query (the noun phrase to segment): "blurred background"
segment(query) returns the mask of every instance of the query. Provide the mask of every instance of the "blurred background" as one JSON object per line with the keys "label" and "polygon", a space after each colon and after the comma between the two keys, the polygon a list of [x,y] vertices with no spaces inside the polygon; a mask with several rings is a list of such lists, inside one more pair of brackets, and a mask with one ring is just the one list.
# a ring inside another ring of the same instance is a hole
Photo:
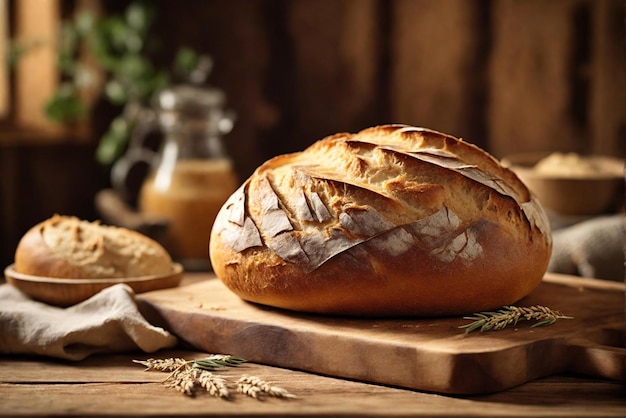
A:
{"label": "blurred background", "polygon": [[209,56],[213,63],[206,83],[225,92],[227,106],[237,114],[233,130],[222,138],[240,179],[245,179],[262,161],[279,154],[300,150],[322,137],[338,132],[353,132],[382,123],[403,123],[431,128],[460,137],[501,158],[512,153],[535,151],[567,151],[623,157],[626,144],[626,59],[624,0],[437,0],[189,0],[140,2],[125,0],[0,0],[0,53],[10,58],[0,63],[0,257],[5,266],[11,262],[17,241],[30,227],[58,212],[91,220],[100,218],[94,202],[97,191],[110,187],[111,164],[124,150],[124,142],[112,132],[112,121],[119,117],[129,100],[129,87],[111,82],[110,70],[98,60],[103,51],[79,43],[105,18],[108,26],[103,29],[113,47],[132,56],[124,65],[128,74],[146,82],[136,101],[146,100],[152,90],[199,64],[201,55]]}

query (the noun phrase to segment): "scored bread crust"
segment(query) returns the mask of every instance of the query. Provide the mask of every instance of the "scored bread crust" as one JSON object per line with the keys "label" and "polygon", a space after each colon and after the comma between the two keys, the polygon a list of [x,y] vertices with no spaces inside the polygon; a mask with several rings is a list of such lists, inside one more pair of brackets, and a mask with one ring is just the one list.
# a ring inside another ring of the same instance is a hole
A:
{"label": "scored bread crust", "polygon": [[159,243],[140,233],[124,228],[102,225],[97,222],[88,222],[72,216],[56,215],[32,227],[21,239],[16,249],[14,269],[19,273],[43,277],[87,279],[96,278],[115,278],[148,276],[169,274],[172,270],[172,261],[170,255]]}
{"label": "scored bread crust", "polygon": [[541,207],[517,176],[480,148],[440,132],[403,125],[385,125],[364,130],[356,134],[338,134],[318,141],[302,152],[275,157],[259,167],[226,202],[217,217],[211,234],[209,253],[215,274],[236,294],[248,301],[291,310],[327,314],[380,316],[434,316],[463,314],[492,309],[514,303],[531,292],[541,280],[548,264],[552,243],[548,221]]}

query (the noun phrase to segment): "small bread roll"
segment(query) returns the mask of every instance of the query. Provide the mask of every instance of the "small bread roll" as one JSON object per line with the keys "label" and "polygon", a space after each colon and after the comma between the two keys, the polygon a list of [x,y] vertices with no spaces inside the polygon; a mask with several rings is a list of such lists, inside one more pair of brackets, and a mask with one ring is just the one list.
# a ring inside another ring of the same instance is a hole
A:
{"label": "small bread roll", "polygon": [[56,215],[31,228],[21,239],[16,249],[14,267],[17,272],[37,276],[61,278],[114,278],[162,275],[171,273],[172,267],[171,257],[159,243],[137,232],[128,229],[102,225],[97,222],[90,223],[74,217]]}
{"label": "small bread roll", "polygon": [[356,134],[339,134],[320,140],[302,152],[276,157],[261,165],[226,202],[215,221],[210,240],[210,257],[215,274],[236,294],[248,301],[291,310],[324,314],[378,316],[430,316],[457,315],[492,309],[514,303],[531,292],[543,278],[550,257],[552,242],[547,216],[519,178],[482,149],[448,135],[431,130],[401,125],[389,125],[367,129]]}

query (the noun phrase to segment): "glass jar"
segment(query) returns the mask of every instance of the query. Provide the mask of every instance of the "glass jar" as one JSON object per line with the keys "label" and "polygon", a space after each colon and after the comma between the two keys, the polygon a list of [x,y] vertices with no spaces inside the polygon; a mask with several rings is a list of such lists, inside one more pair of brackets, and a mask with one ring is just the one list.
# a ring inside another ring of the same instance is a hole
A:
{"label": "glass jar", "polygon": [[188,270],[199,270],[210,266],[208,255],[208,242],[212,226],[219,209],[238,186],[238,180],[231,161],[222,142],[223,138],[233,127],[234,117],[232,113],[224,110],[225,95],[219,90],[188,85],[181,85],[164,90],[157,94],[153,103],[155,125],[164,138],[152,164],[152,168],[141,186],[137,202],[139,212],[166,218],[168,222],[168,228],[162,242],[173,258],[183,263]]}

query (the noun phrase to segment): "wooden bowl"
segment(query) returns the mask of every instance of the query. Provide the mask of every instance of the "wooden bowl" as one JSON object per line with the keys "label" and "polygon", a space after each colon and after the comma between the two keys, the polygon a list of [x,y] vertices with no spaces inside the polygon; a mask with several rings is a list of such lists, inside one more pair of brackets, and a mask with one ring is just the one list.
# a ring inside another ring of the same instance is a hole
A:
{"label": "wooden bowl", "polygon": [[123,278],[110,278],[78,279],[43,277],[24,274],[17,272],[12,264],[5,268],[5,277],[8,283],[14,286],[34,299],[52,305],[63,307],[70,306],[85,300],[106,288],[116,284],[123,283],[128,284],[137,294],[153,290],[175,287],[180,284],[183,274],[183,268],[181,264],[173,263],[171,272],[166,275]]}
{"label": "wooden bowl", "polygon": [[601,173],[575,176],[548,174],[543,174],[533,169],[534,165],[549,154],[545,153],[524,153],[509,156],[502,159],[502,164],[513,170],[538,199],[544,208],[557,214],[562,215],[591,216],[614,212],[618,210],[624,201],[624,160],[618,158],[598,155],[587,156],[599,162],[606,169]]}

